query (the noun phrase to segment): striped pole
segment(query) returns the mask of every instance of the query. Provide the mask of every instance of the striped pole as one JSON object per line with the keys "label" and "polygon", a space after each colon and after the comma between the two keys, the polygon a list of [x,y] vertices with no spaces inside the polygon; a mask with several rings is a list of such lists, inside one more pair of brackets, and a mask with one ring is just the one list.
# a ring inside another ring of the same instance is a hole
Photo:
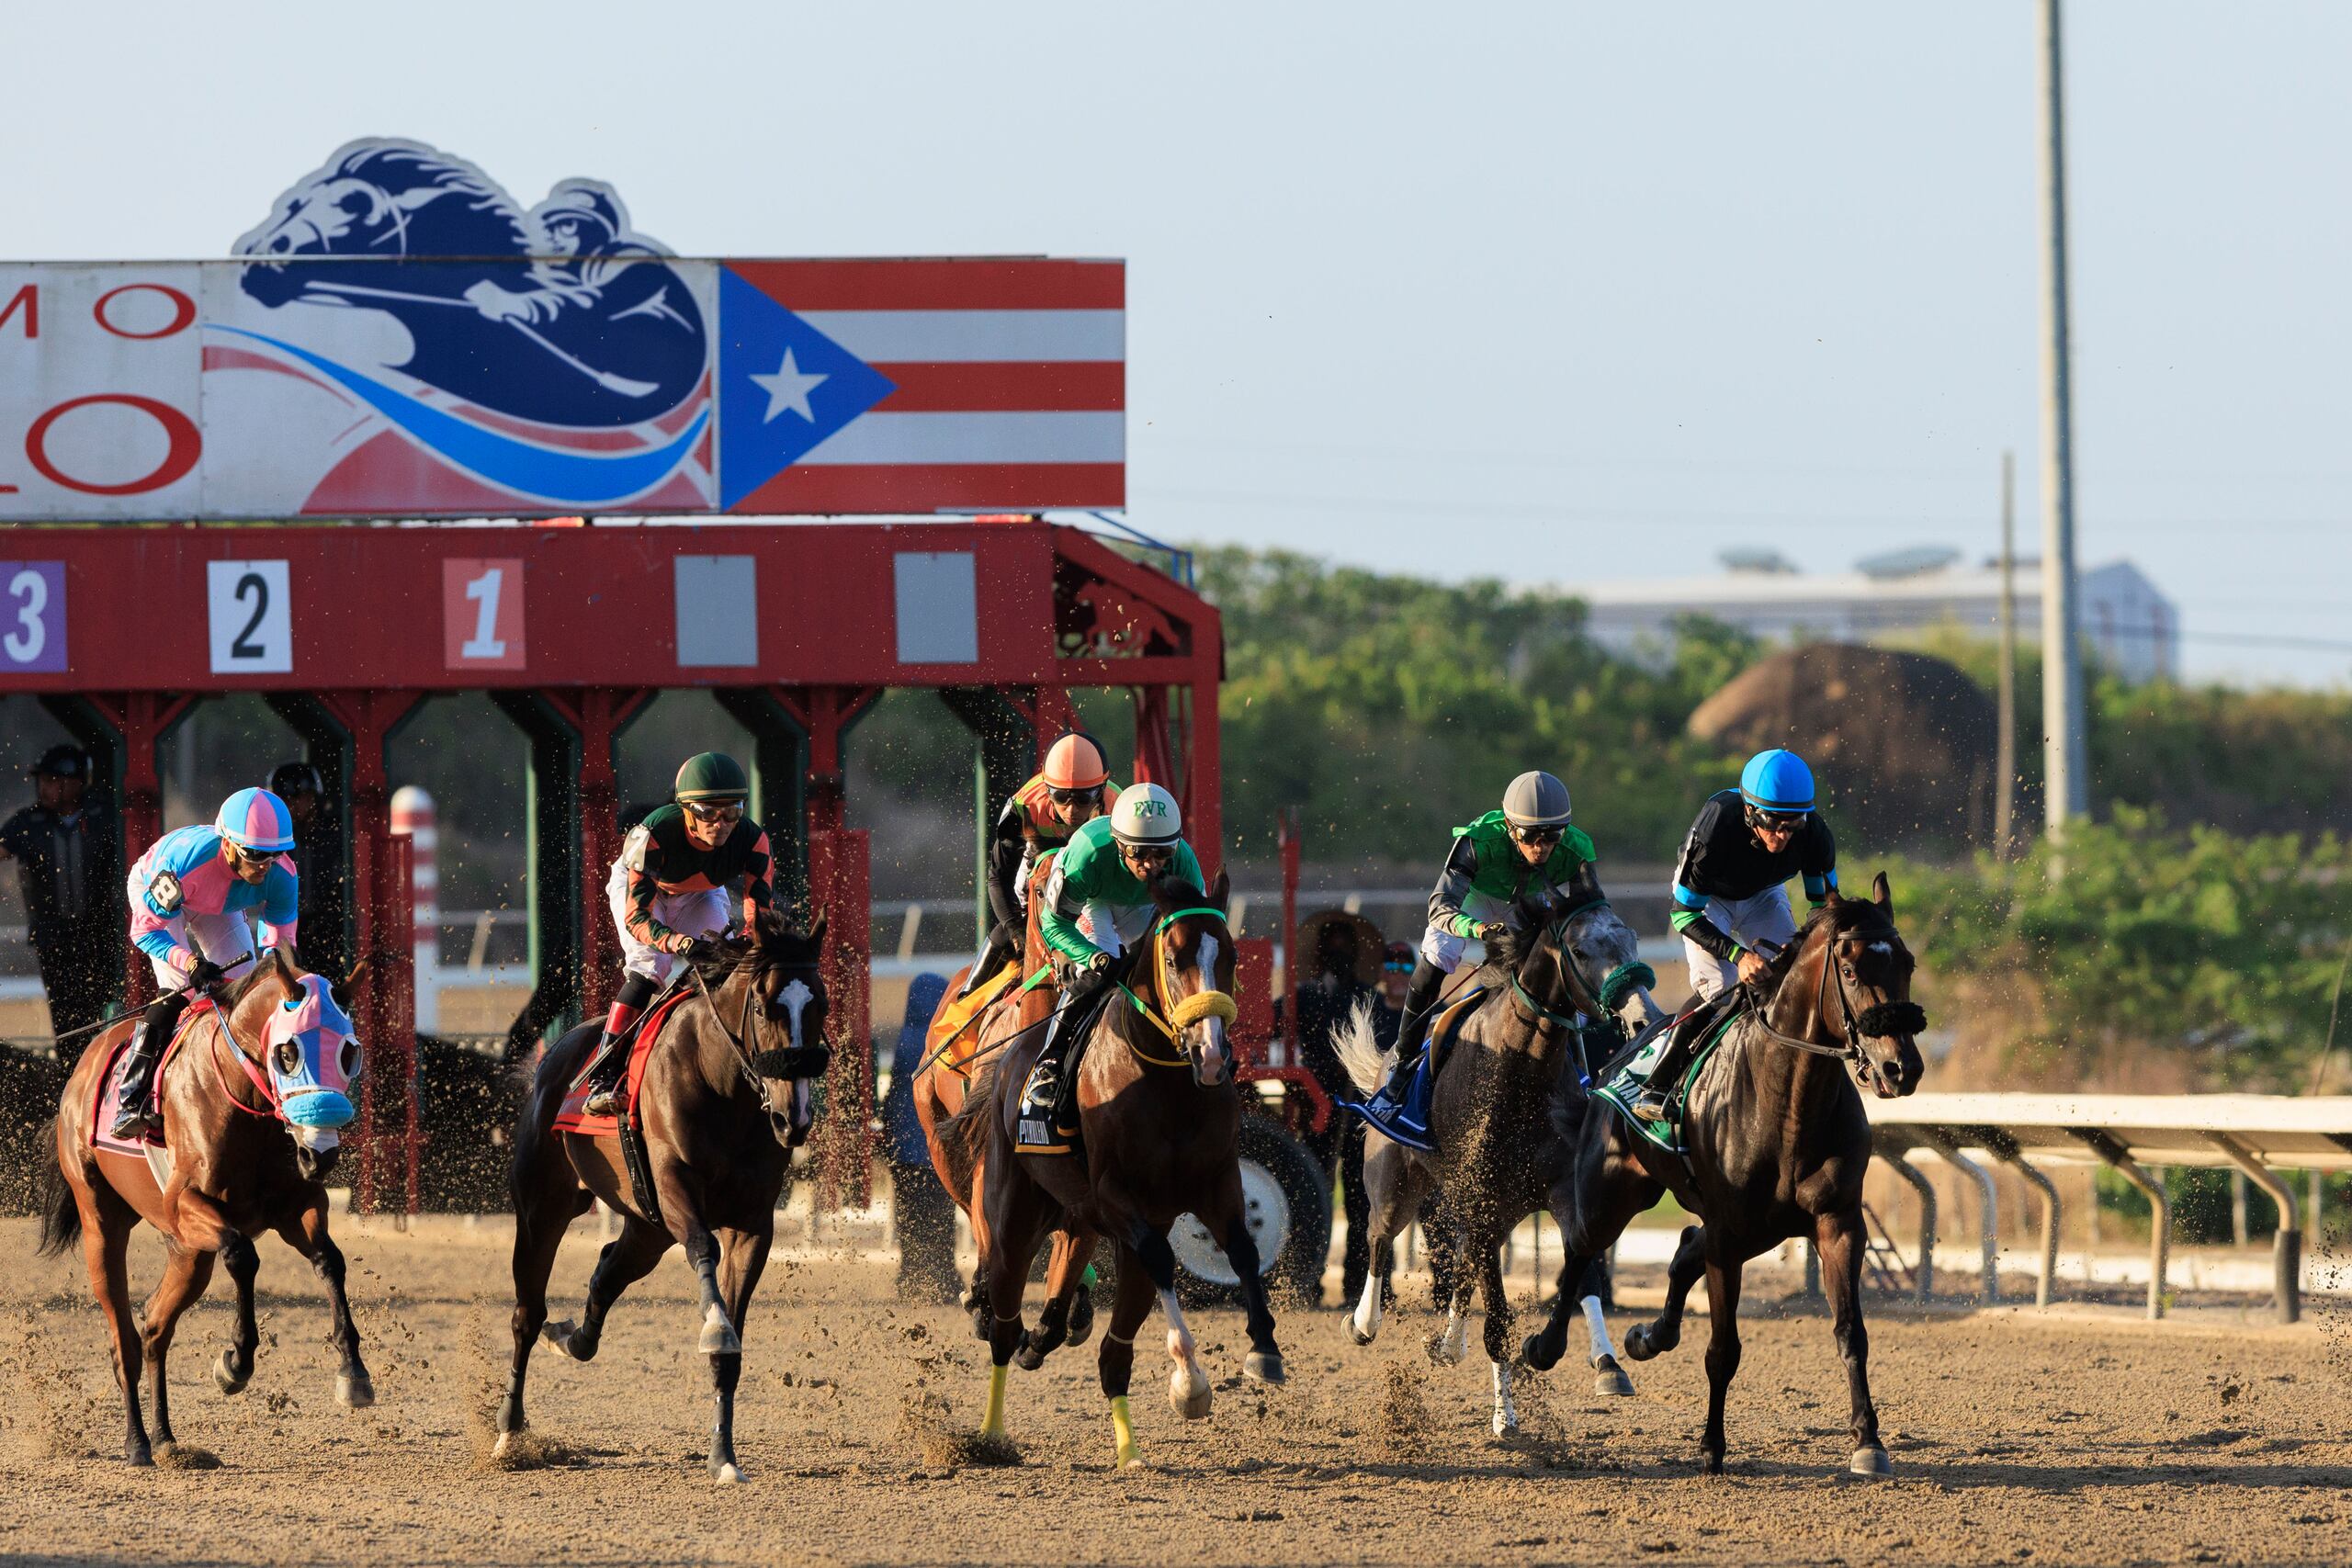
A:
{"label": "striped pole", "polygon": [[436,814],[434,799],[426,790],[413,784],[397,789],[390,801],[390,832],[411,839],[413,874],[415,1027],[428,1032],[438,1028],[437,1004],[440,977]]}

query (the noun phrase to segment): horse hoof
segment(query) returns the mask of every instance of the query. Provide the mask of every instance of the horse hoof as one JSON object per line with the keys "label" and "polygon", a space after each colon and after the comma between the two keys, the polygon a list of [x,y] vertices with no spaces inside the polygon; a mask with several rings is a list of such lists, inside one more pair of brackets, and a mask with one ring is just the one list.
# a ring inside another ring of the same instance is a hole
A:
{"label": "horse hoof", "polygon": [[375,1394],[370,1379],[366,1375],[337,1374],[335,1387],[335,1396],[338,1403],[349,1409],[359,1409],[370,1407],[375,1404]]}
{"label": "horse hoof", "polygon": [[1013,1363],[1024,1371],[1033,1371],[1040,1369],[1045,1361],[1047,1351],[1038,1341],[1024,1334],[1023,1339],[1013,1358]]}
{"label": "horse hoof", "polygon": [[125,1462],[133,1467],[153,1468],[153,1462],[151,1448],[145,1443],[127,1445],[124,1456]]}
{"label": "horse hoof", "polygon": [[1890,1476],[1893,1472],[1892,1461],[1883,1447],[1872,1445],[1856,1449],[1849,1459],[1849,1472],[1858,1476],[1875,1478]]}
{"label": "horse hoof", "polygon": [[236,1364],[229,1350],[223,1349],[216,1358],[211,1371],[217,1386],[222,1393],[232,1395],[241,1392],[248,1385],[252,1371],[250,1362],[241,1374],[236,1369]]}
{"label": "horse hoof", "polygon": [[1286,1382],[1286,1373],[1283,1357],[1277,1352],[1250,1351],[1245,1358],[1243,1370],[1245,1377],[1263,1384],[1281,1385]]}
{"label": "horse hoof", "polygon": [[1351,1317],[1350,1323],[1351,1337],[1355,1344],[1361,1347],[1373,1345],[1376,1336],[1376,1329],[1367,1329]]}
{"label": "horse hoof", "polygon": [[1551,1370],[1558,1362],[1561,1351],[1550,1346],[1542,1333],[1529,1335],[1523,1342],[1521,1354],[1523,1364],[1532,1371],[1540,1372]]}
{"label": "horse hoof", "polygon": [[1519,1423],[1514,1412],[1497,1411],[1492,1418],[1491,1427],[1494,1436],[1498,1438],[1508,1438],[1515,1436],[1519,1431]]}
{"label": "horse hoof", "polygon": [[698,1348],[702,1353],[709,1355],[732,1355],[741,1353],[741,1344],[736,1330],[721,1308],[714,1304],[707,1309],[698,1338]]}
{"label": "horse hoof", "polygon": [[1425,1342],[1426,1354],[1432,1364],[1440,1366],[1453,1366],[1460,1363],[1464,1356],[1464,1348],[1452,1344],[1448,1331],[1442,1330],[1430,1336]]}
{"label": "horse hoof", "polygon": [[1212,1411],[1212,1388],[1204,1375],[1195,1374],[1189,1378],[1182,1369],[1171,1375],[1169,1390],[1170,1404],[1176,1414],[1187,1420],[1206,1419]]}
{"label": "horse hoof", "polygon": [[1635,1393],[1634,1384],[1612,1355],[1605,1355],[1595,1359],[1593,1366],[1595,1371],[1594,1392],[1602,1396],[1629,1397]]}
{"label": "horse hoof", "polygon": [[712,1465],[712,1478],[716,1483],[723,1485],[741,1484],[745,1478],[741,1467],[731,1461]]}
{"label": "horse hoof", "polygon": [[1082,1288],[1073,1297],[1068,1321],[1066,1343],[1072,1348],[1083,1344],[1091,1333],[1095,1315],[1095,1306],[1091,1292]]}
{"label": "horse hoof", "polygon": [[1650,1359],[1667,1348],[1671,1348],[1670,1345],[1654,1344],[1644,1326],[1636,1325],[1627,1332],[1624,1344],[1624,1351],[1627,1358],[1637,1362]]}
{"label": "horse hoof", "polygon": [[1702,1472],[1707,1474],[1722,1474],[1724,1471],[1724,1458],[1722,1454],[1711,1451],[1702,1451]]}

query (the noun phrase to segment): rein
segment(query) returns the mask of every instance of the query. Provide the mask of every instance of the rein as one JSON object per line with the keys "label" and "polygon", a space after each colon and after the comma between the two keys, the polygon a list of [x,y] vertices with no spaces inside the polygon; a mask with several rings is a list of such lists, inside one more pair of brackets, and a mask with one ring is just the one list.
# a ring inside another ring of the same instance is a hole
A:
{"label": "rein", "polygon": [[207,998],[212,1001],[211,1020],[215,1035],[224,1043],[265,1099],[266,1109],[258,1109],[245,1103],[238,1097],[236,1087],[224,1071],[217,1050],[212,1053],[216,1078],[227,1101],[237,1110],[258,1118],[283,1121],[283,1100],[267,1080],[266,1076],[237,1044],[228,1028],[221,1006],[216,998]]}
{"label": "rein", "polygon": [[[1771,998],[1756,998],[1752,987],[1744,987],[1753,1000],[1752,1013],[1756,1026],[1768,1040],[1785,1048],[1859,1064],[1867,1059],[1861,1042],[1866,1034],[1877,1035],[1881,1030],[1863,1028],[1866,1023],[1883,1024],[1887,1033],[1915,1032],[1925,1025],[1925,1013],[1913,1003],[1882,1003],[1857,1016],[1841,976],[1836,988],[1845,1043],[1841,1045],[1826,1045],[1785,1033],[1772,1025],[1768,1015]],[[1815,1010],[1818,1017],[1829,990],[1829,973],[1835,958],[1825,941],[1821,979],[1817,982]]]}
{"label": "rein", "polygon": [[[1182,1031],[1205,1017],[1216,1017],[1230,1024],[1238,1015],[1238,1006],[1230,995],[1209,987],[1181,999],[1165,1019],[1123,981],[1115,983],[1137,1013],[1172,1042],[1181,1040]],[[1224,910],[1204,906],[1175,910],[1160,918],[1153,929],[1151,958],[1155,988],[1165,996],[1166,953],[1165,933],[1175,921],[1196,916],[1209,916],[1224,923],[1228,918]],[[1164,1057],[1151,1055],[1131,1037],[1123,1037],[1130,1052],[1141,1061],[1160,1066],[1189,1067],[1192,1064],[1187,1056]]]}
{"label": "rein", "polygon": [[[749,1082],[764,1113],[772,1118],[779,1112],[767,1089],[767,1080],[760,1066],[761,1056],[775,1054],[755,1052],[748,1043],[752,1031],[752,1009],[756,987],[747,977],[738,1029],[729,1029],[699,967],[689,962],[686,965],[693,975],[696,988],[720,1031],[731,1047],[745,1079]],[[812,1048],[803,1046],[791,1049],[806,1053]],[[822,1053],[823,1046],[814,1048]]]}

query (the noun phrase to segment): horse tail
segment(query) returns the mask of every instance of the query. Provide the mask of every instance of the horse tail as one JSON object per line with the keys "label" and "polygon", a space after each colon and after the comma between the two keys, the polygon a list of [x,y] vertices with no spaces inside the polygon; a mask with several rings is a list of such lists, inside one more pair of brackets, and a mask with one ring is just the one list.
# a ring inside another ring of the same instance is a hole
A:
{"label": "horse tail", "polygon": [[83,1224],[78,1202],[55,1152],[55,1122],[53,1118],[44,1128],[39,1146],[46,1152],[36,1178],[36,1202],[40,1220],[37,1254],[43,1257],[60,1257],[81,1235]]}
{"label": "horse tail", "polygon": [[967,1171],[975,1168],[984,1155],[987,1134],[996,1111],[998,1082],[1005,1055],[1001,1051],[985,1064],[967,1089],[963,1104],[956,1113],[936,1124],[934,1131],[943,1151],[948,1156],[950,1164]]}
{"label": "horse tail", "polygon": [[1396,1062],[1395,1051],[1384,1052],[1377,1042],[1373,1024],[1374,999],[1368,996],[1358,1002],[1346,1020],[1334,1032],[1330,1041],[1357,1090],[1368,1094],[1378,1089]]}

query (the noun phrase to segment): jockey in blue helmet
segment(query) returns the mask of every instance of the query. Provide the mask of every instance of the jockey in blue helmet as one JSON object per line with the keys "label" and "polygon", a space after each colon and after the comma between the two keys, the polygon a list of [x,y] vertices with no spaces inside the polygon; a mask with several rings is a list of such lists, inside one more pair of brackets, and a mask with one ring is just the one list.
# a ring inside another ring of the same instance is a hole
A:
{"label": "jockey in blue helmet", "polygon": [[[1754,755],[1744,767],[1738,789],[1719,791],[1703,805],[1683,844],[1672,890],[1672,929],[1682,938],[1694,995],[1701,1004],[1714,1003],[1742,983],[1759,983],[1766,976],[1770,955],[1794,937],[1796,927],[1784,883],[1801,875],[1810,905],[1819,908],[1837,886],[1835,839],[1815,808],[1815,786],[1811,768],[1793,751],[1775,748]],[[1675,1082],[1686,1068],[1690,1047],[1718,1010],[1700,1004],[1685,1014],[1632,1110],[1645,1119],[1662,1120]]]}
{"label": "jockey in blue helmet", "polygon": [[128,877],[131,941],[151,960],[162,995],[145,1010],[126,1065],[113,1133],[124,1140],[162,1135],[160,1118],[147,1104],[155,1062],[193,994],[250,970],[256,952],[245,911],[259,908],[264,947],[292,946],[297,935],[298,874],[287,852],[294,847],[292,814],[283,800],[268,789],[243,788],[224,801],[214,824],[184,827],[164,835],[138,858]]}

